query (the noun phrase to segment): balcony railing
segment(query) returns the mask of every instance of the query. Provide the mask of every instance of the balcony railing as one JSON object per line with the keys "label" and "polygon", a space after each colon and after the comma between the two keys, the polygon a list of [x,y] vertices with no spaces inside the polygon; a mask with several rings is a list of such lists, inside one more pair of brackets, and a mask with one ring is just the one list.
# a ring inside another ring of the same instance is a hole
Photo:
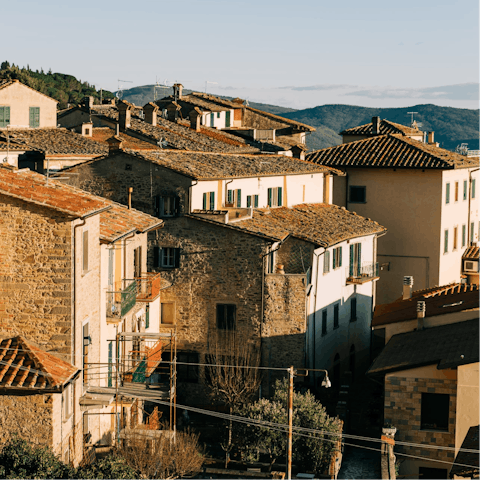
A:
{"label": "balcony railing", "polygon": [[137,287],[136,290],[136,297],[137,301],[142,302],[150,302],[156,299],[160,293],[162,287],[161,274],[159,273],[147,272],[138,277],[135,279]]}
{"label": "balcony railing", "polygon": [[373,280],[374,279],[379,278],[379,265],[376,261],[371,263],[365,263],[361,265],[351,265],[346,270],[347,275],[346,284],[362,284]]}
{"label": "balcony railing", "polygon": [[116,283],[113,290],[107,292],[107,307],[106,314],[107,318],[112,318],[118,320],[120,320],[135,306],[137,297],[137,285],[135,280],[123,280]]}

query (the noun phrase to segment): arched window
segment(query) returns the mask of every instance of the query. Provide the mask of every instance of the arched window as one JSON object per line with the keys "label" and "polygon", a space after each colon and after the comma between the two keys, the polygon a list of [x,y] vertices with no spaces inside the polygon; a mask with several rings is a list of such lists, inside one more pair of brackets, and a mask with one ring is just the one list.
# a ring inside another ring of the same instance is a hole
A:
{"label": "arched window", "polygon": [[351,373],[352,377],[352,381],[354,381],[355,363],[355,347],[352,343],[349,354],[349,369]]}

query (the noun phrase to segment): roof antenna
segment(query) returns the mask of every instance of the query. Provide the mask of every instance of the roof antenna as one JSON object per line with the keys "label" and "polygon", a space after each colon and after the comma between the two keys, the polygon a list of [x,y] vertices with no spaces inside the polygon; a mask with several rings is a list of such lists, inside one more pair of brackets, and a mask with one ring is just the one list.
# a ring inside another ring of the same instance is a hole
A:
{"label": "roof antenna", "polygon": [[414,114],[418,114],[418,112],[407,112],[407,115],[411,115],[411,125],[413,128],[414,124]]}
{"label": "roof antenna", "polygon": [[133,81],[123,80],[118,79],[118,89],[116,95],[119,100],[122,98],[123,94],[123,88],[122,83],[133,83]]}
{"label": "roof antenna", "polygon": [[214,84],[218,85],[218,82],[210,81],[206,80],[208,81],[205,81],[205,95],[207,92],[207,85],[210,84]]}

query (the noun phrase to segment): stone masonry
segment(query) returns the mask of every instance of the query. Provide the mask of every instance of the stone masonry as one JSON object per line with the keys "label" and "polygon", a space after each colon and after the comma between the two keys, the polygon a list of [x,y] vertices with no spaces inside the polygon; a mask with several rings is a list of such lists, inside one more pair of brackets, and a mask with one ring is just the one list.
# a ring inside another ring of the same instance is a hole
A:
{"label": "stone masonry", "polygon": [[[455,447],[456,388],[456,381],[445,379],[421,378],[410,378],[398,376],[387,376],[385,380],[385,424],[391,424],[397,428],[395,440],[416,443],[424,443],[432,445]],[[450,394],[448,432],[431,430],[421,430],[421,393]],[[453,461],[455,450],[438,450],[403,447],[398,445],[394,448],[399,452],[446,461]]]}

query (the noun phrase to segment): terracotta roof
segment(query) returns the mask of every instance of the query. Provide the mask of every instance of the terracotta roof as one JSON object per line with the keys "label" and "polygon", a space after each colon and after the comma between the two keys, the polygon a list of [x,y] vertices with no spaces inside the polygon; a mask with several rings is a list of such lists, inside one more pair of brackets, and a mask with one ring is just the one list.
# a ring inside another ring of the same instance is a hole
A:
{"label": "terracotta roof", "polygon": [[437,365],[437,369],[454,368],[458,366],[479,362],[479,322],[477,318],[472,320],[395,335],[389,341],[380,354],[374,361],[367,374],[382,374],[429,365]]}
{"label": "terracotta roof", "polygon": [[330,245],[349,239],[382,232],[387,230],[376,222],[367,219],[345,209],[334,205],[319,203],[321,204],[306,204],[296,205],[290,208],[285,207],[273,208],[267,210],[257,209],[252,212],[254,217],[229,223],[228,226],[277,241],[283,240],[291,236],[319,245],[325,244]]}
{"label": "terracotta roof", "polygon": [[478,260],[480,256],[480,247],[476,246],[469,246],[465,251],[462,257],[462,259],[476,259]]}
{"label": "terracotta roof", "polygon": [[17,335],[17,337],[6,339],[0,341],[0,388],[40,389],[45,390],[52,389],[60,387],[73,378],[78,371],[76,367],[52,354],[48,353],[28,342],[23,338]]}
{"label": "terracotta roof", "polygon": [[[462,443],[461,447],[454,460],[454,464],[450,472],[450,478],[470,478],[478,478],[480,465],[478,452],[479,448],[479,425],[475,425],[470,427]],[[465,451],[465,450],[473,450],[477,452]]]}
{"label": "terracotta roof", "polygon": [[0,194],[16,198],[64,213],[75,218],[83,217],[97,213],[105,209],[111,208],[111,202],[100,197],[97,197],[89,193],[62,183],[51,178],[47,181],[45,176],[31,171],[27,169],[15,170],[0,167]]}
{"label": "terracotta roof", "polygon": [[12,141],[9,142],[9,145],[7,141],[0,137],[0,151],[7,151],[7,146],[9,151],[20,151],[25,152],[28,148],[28,147],[16,143]]}
{"label": "terracotta roof", "polygon": [[410,168],[433,169],[450,169],[479,166],[479,161],[450,151],[396,134],[390,135],[377,136],[315,151],[307,155],[306,159],[310,162],[335,167],[352,167],[361,168],[365,167],[384,168]]}
{"label": "terracotta roof", "polygon": [[[381,120],[380,122],[379,135],[391,134],[401,134],[405,136],[414,135],[423,135],[423,132],[416,128],[410,127],[400,124],[396,123],[386,120]],[[341,132],[340,131],[340,135],[354,135],[369,136],[378,135],[373,133],[373,126],[371,122],[364,125],[359,126],[347,129]]]}
{"label": "terracotta roof", "polygon": [[117,240],[133,232],[144,233],[148,231],[162,227],[164,222],[160,219],[134,209],[130,209],[114,202],[109,202],[112,206],[112,208],[101,213],[100,216],[100,237],[101,241],[109,243]]}
{"label": "terracotta roof", "polygon": [[[10,139],[14,141],[18,144],[23,145],[28,148],[33,148],[44,152],[48,155],[79,155],[98,156],[106,154],[109,150],[106,146],[81,135],[62,128],[41,128],[37,129],[22,129],[10,130]],[[2,134],[2,140],[6,140],[5,134]]]}
{"label": "terracotta roof", "polygon": [[[137,150],[160,150],[157,144],[150,143],[127,134],[128,133],[120,132],[119,136],[122,141],[122,148],[127,148]],[[92,140],[103,144],[108,146],[108,139],[115,135],[115,131],[108,127],[95,127],[92,131]]]}
{"label": "terracotta roof", "polygon": [[417,319],[416,305],[417,307],[417,301],[425,301],[426,307],[425,316],[429,317],[467,310],[479,309],[479,285],[475,284],[457,284],[459,283],[413,292],[411,299],[403,300],[402,297],[391,303],[387,304],[380,304],[376,306],[372,323],[373,326],[378,326]]}
{"label": "terracotta roof", "polygon": [[303,174],[323,172],[340,173],[334,169],[327,168],[304,161],[282,155],[259,155],[231,154],[204,152],[191,152],[172,150],[164,150],[160,152],[138,152],[131,150],[125,150],[125,153],[148,160],[194,179],[212,179],[239,178],[294,174]]}

